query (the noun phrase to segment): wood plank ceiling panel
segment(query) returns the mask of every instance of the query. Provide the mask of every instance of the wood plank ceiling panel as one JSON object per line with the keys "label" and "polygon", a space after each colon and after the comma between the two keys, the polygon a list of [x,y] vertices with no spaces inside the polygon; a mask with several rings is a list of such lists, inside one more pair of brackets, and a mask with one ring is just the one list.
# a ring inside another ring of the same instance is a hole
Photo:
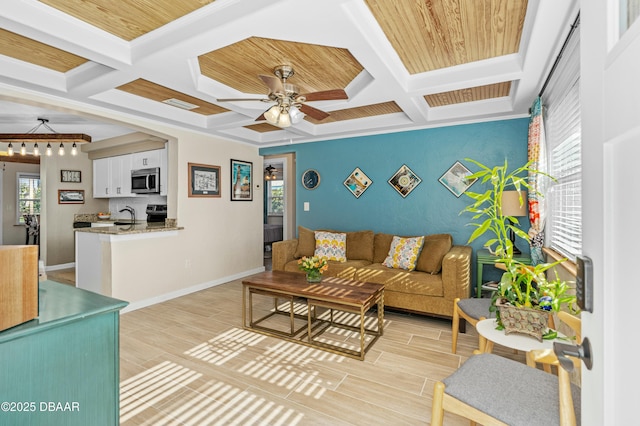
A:
{"label": "wood plank ceiling panel", "polygon": [[87,59],[28,38],[0,28],[0,54],[56,71],[64,73],[88,61]]}
{"label": "wood plank ceiling panel", "polygon": [[365,0],[371,11],[410,74],[416,74],[518,52],[527,6],[527,0]]}
{"label": "wood plank ceiling panel", "polygon": [[138,79],[118,87],[117,89],[139,96],[160,102],[170,99],[175,99],[193,104],[199,107],[189,111],[204,115],[210,115],[217,114],[229,111],[229,110],[183,93],[174,90],[143,79]]}
{"label": "wood plank ceiling panel", "polygon": [[297,85],[302,93],[335,89],[343,89],[364,69],[347,49],[255,37],[251,37],[214,51],[202,55],[198,57],[201,73],[206,76],[246,94],[268,94],[268,89],[258,77],[259,74],[273,75],[273,69],[280,65],[292,65],[295,73],[287,82]]}
{"label": "wood plank ceiling panel", "polygon": [[40,0],[41,2],[90,24],[125,40],[129,41],[154,30],[172,21],[188,14],[214,1],[210,0],[114,0],[71,1],[67,0]]}
{"label": "wood plank ceiling panel", "polygon": [[432,107],[436,107],[495,98],[509,96],[511,86],[511,82],[503,82],[500,83],[463,89],[428,95],[424,97],[428,104]]}

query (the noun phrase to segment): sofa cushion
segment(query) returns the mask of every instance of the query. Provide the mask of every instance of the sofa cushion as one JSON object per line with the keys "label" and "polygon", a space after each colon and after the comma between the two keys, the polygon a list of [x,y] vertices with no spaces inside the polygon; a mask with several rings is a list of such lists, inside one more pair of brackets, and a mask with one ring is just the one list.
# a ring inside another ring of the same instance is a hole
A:
{"label": "sofa cushion", "polygon": [[425,236],[422,250],[418,258],[415,270],[426,272],[432,274],[436,274],[440,273],[444,256],[450,251],[453,244],[452,236],[448,234],[435,234],[433,235]]}
{"label": "sofa cushion", "polygon": [[387,256],[393,239],[393,235],[384,233],[376,233],[374,237],[374,252],[373,263],[383,263]]}
{"label": "sofa cushion", "polygon": [[324,231],[315,231],[315,249],[314,256],[327,258],[327,260],[332,260],[340,262],[344,262],[347,260],[346,253],[346,233],[336,233]]}
{"label": "sofa cushion", "polygon": [[437,297],[444,297],[444,288],[442,274],[434,275],[416,271],[409,271],[398,269],[391,269],[379,263],[374,263],[362,267],[357,270],[355,276],[356,280],[382,284],[385,284],[385,292],[396,292],[414,295],[421,295]]}
{"label": "sofa cushion", "polygon": [[294,257],[299,258],[305,256],[310,257],[314,255],[315,251],[315,233],[314,231],[298,225],[298,242]]}
{"label": "sofa cushion", "polygon": [[348,260],[367,260],[369,263],[373,261],[374,249],[374,232],[369,230],[362,230],[364,231],[346,232],[346,256]]}
{"label": "sofa cushion", "polygon": [[416,263],[424,242],[424,236],[404,238],[404,237],[394,236],[387,256],[383,264],[388,267],[398,269],[405,269],[411,271],[415,270]]}

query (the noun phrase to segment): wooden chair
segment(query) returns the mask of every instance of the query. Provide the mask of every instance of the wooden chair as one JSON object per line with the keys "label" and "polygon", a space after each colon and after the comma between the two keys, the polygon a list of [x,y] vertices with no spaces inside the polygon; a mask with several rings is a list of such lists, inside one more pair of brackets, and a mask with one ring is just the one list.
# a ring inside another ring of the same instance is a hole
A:
{"label": "wooden chair", "polygon": [[[470,298],[464,299],[456,298],[454,301],[452,325],[452,353],[456,355],[457,347],[458,333],[465,331],[464,320],[474,327],[479,321],[491,317],[495,317],[495,314],[489,311],[491,299],[483,298]],[[483,349],[480,344],[483,340],[479,338],[479,347],[482,352]],[[462,317],[463,323],[459,322]]]}
{"label": "wooden chair", "polygon": [[[434,385],[431,426],[442,426],[445,411],[470,419],[472,425],[479,423],[486,426],[550,425],[573,426],[580,423],[580,390],[578,386],[571,384],[569,373],[562,368],[558,368],[558,376],[540,370],[512,360],[491,354],[477,354],[468,359],[456,372]],[[570,318],[569,314],[563,314],[558,317],[567,323],[579,337],[580,321],[577,317]],[[552,353],[542,353],[536,358],[537,362],[559,363]],[[576,359],[574,365],[579,366],[581,361]]]}

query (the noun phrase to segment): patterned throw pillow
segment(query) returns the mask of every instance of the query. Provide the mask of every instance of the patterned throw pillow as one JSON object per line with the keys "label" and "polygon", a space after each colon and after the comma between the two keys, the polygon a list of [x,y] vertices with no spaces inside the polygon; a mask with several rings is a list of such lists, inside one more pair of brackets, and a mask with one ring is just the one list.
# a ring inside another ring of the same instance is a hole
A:
{"label": "patterned throw pillow", "polygon": [[415,269],[417,260],[424,242],[424,236],[406,238],[395,236],[394,235],[389,252],[383,264],[384,265],[391,268],[404,269],[411,271]]}
{"label": "patterned throw pillow", "polygon": [[344,262],[346,261],[346,233],[336,233],[320,231],[315,231],[315,239],[316,243],[314,256],[325,257],[329,260]]}

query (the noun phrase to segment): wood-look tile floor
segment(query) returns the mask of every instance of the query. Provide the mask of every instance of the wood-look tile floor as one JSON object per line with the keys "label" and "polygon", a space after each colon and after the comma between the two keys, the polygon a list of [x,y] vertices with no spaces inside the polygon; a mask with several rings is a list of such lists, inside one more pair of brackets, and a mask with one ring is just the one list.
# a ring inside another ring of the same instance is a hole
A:
{"label": "wood-look tile floor", "polygon": [[[451,321],[386,311],[384,334],[372,347],[362,361],[244,330],[241,317],[242,295],[241,281],[235,281],[121,315],[120,342],[121,399],[120,416],[122,425],[422,425],[430,423],[431,400],[434,382],[451,374],[477,347],[477,335],[471,326],[459,338],[457,355],[451,354]],[[256,309],[267,310],[274,306],[272,299],[255,298]],[[467,420],[447,414],[444,422],[448,425],[469,425]],[[524,355],[496,348],[496,352],[524,362]],[[354,339],[352,333],[335,333],[332,338]]]}

